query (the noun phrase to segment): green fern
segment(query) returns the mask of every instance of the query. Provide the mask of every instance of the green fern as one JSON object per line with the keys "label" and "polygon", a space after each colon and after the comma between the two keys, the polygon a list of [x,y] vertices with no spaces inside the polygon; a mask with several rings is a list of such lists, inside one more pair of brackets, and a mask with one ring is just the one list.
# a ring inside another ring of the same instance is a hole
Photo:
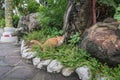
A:
{"label": "green fern", "polygon": [[111,6],[115,8],[117,7],[117,5],[115,1],[116,0],[98,0],[98,2],[105,4],[108,6]]}

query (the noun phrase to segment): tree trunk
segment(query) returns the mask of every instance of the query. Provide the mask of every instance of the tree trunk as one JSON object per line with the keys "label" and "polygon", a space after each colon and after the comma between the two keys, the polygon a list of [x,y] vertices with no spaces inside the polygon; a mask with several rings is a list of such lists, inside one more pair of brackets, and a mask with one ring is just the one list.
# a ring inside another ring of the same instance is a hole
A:
{"label": "tree trunk", "polygon": [[64,19],[63,30],[66,35],[67,33],[66,38],[69,38],[71,34],[72,35],[76,32],[80,32],[78,33],[82,34],[84,30],[92,25],[92,0],[70,0],[68,4],[67,9],[64,15]]}
{"label": "tree trunk", "polygon": [[5,26],[8,27],[13,27],[12,20],[12,1],[14,0],[5,0],[5,23],[6,21]]}

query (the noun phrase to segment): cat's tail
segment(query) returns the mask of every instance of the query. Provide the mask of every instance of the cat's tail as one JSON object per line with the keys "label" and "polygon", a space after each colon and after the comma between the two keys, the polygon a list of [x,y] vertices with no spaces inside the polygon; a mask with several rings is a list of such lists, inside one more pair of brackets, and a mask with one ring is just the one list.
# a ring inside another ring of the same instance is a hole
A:
{"label": "cat's tail", "polygon": [[42,48],[42,43],[40,41],[36,40],[31,40],[30,43],[33,44],[37,44],[41,46]]}

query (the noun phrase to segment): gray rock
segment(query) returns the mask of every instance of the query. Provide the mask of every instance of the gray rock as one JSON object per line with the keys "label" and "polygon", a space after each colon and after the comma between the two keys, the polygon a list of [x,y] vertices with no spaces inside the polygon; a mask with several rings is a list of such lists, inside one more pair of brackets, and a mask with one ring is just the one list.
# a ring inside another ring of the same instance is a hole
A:
{"label": "gray rock", "polygon": [[84,67],[80,67],[76,69],[76,70],[77,75],[78,73],[79,79],[86,80],[90,80],[91,76],[91,74],[90,69],[86,66],[82,66]]}
{"label": "gray rock", "polygon": [[28,31],[29,31],[33,29],[38,29],[40,27],[39,20],[37,18],[37,14],[39,13],[32,13],[30,14],[29,14],[20,18],[18,25],[17,29],[18,27],[18,31],[19,29],[23,34],[25,30],[25,32]]}
{"label": "gray rock", "polygon": [[40,62],[41,58],[36,57],[32,59],[34,67],[35,66],[37,66]]}
{"label": "gray rock", "polygon": [[29,14],[25,16],[21,17],[18,23],[18,25],[15,31],[12,35],[14,36],[18,36],[18,43],[21,39],[21,37],[22,39],[25,34],[26,36],[26,33],[34,30],[40,30],[40,26],[39,21],[37,18],[37,13],[32,13],[30,14]]}
{"label": "gray rock", "polygon": [[102,23],[97,23],[85,31],[81,37],[80,43],[79,44],[79,48],[80,48],[84,49],[94,57],[95,57],[101,61],[107,63],[111,66],[117,66],[115,65],[120,64],[120,36],[119,32],[120,34],[120,30],[118,30],[116,26],[109,23],[105,23],[101,22]]}
{"label": "gray rock", "polygon": [[51,61],[51,62],[47,67],[47,72],[54,73],[58,73],[62,70],[63,66],[59,61],[55,60]]}
{"label": "gray rock", "polygon": [[42,69],[42,67],[46,67],[44,66],[50,65],[48,64],[52,61],[49,59],[48,60],[44,60],[40,61],[40,62],[37,66],[37,68]]}
{"label": "gray rock", "polygon": [[74,69],[70,68],[63,68],[62,71],[62,75],[65,76],[70,76],[74,71]]}

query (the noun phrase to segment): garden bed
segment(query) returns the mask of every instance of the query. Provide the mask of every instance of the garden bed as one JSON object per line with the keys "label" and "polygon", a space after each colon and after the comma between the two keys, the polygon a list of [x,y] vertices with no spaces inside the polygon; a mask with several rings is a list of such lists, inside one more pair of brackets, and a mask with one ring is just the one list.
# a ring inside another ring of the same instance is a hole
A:
{"label": "garden bed", "polygon": [[[35,67],[39,69],[45,69],[48,71],[46,72],[53,73],[62,73],[63,76],[70,76],[72,73],[76,72],[78,75],[80,79],[85,80],[109,80],[107,79],[111,80],[115,79],[118,80],[120,79],[119,75],[120,75],[118,71],[120,70],[120,66],[116,68],[110,68],[106,65],[104,65],[100,63],[94,58],[90,57],[90,55],[88,55],[85,51],[81,49],[80,51],[76,48],[72,48],[72,45],[70,49],[70,47],[69,45],[63,45],[59,47],[59,50],[58,48],[54,49],[50,50],[52,51],[46,52],[42,52],[39,48],[38,50],[38,46],[34,46],[35,49],[32,49],[27,46],[24,40],[23,40],[21,44],[21,56],[26,59],[31,60],[32,58],[32,62]],[[34,50],[36,49],[36,51],[32,51]],[[69,46],[68,48],[67,46],[68,46]]]}

